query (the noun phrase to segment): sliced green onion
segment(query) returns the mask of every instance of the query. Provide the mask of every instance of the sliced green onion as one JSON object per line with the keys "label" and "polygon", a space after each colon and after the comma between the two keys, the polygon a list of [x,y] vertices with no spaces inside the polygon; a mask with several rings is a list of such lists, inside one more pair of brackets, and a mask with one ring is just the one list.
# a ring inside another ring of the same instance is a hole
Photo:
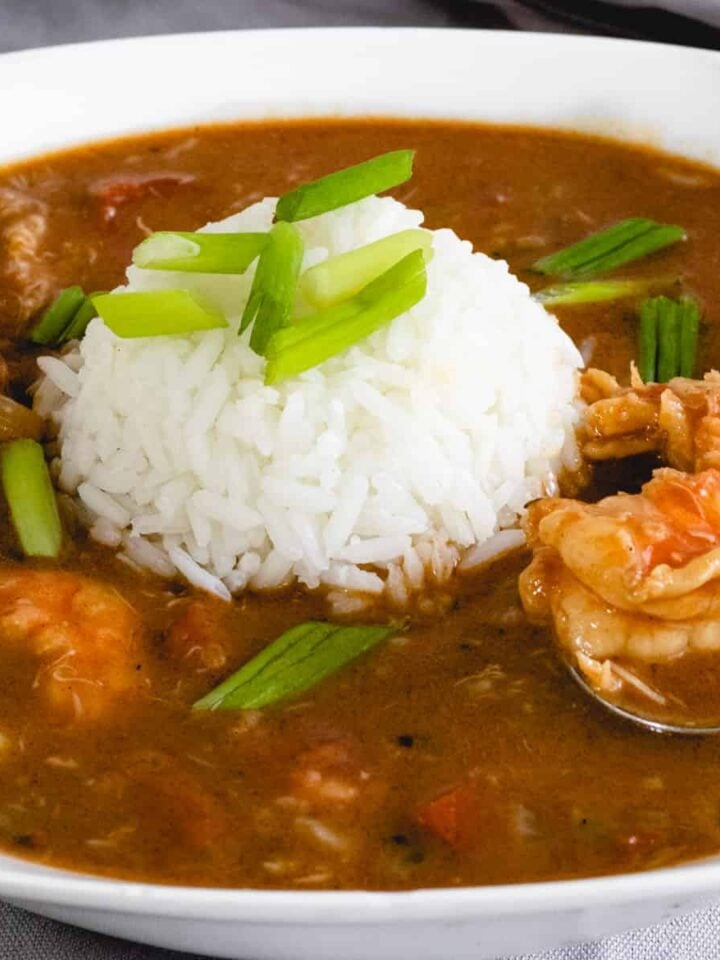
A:
{"label": "sliced green onion", "polygon": [[240,334],[252,323],[254,323],[250,339],[250,347],[260,355],[264,355],[269,341],[275,332],[288,324],[294,304],[304,248],[302,239],[296,228],[290,223],[276,223],[266,236],[267,240],[260,255],[249,297],[243,313],[240,329]]}
{"label": "sliced green onion", "polygon": [[640,314],[638,365],[638,371],[644,383],[655,382],[657,374],[658,339],[658,321],[657,298],[647,300],[642,304]]}
{"label": "sliced green onion", "polygon": [[680,318],[682,310],[679,303],[664,297],[656,298],[658,323],[658,349],[657,382],[662,383],[667,382],[678,374],[680,363]]}
{"label": "sliced green onion", "polygon": [[361,163],[341,170],[299,187],[281,197],[278,202],[275,216],[278,221],[300,221],[339,208],[367,197],[390,189],[408,180],[412,175],[414,150],[399,150],[383,154]]}
{"label": "sliced green onion", "polygon": [[268,238],[266,233],[220,233],[158,232],[151,235],[133,250],[133,264],[144,269],[225,274],[243,274],[259,254]]}
{"label": "sliced green onion", "polygon": [[431,253],[432,235],[429,231],[421,229],[407,229],[345,253],[330,258],[307,270],[302,276],[300,282],[300,292],[303,300],[318,309],[331,306],[354,295],[370,282],[408,254],[418,249],[423,251],[427,263]]}
{"label": "sliced green onion", "polygon": [[622,221],[607,229],[594,234],[578,243],[538,260],[533,266],[534,270],[543,274],[560,276],[569,279],[599,275],[664,248],[686,238],[685,231],[679,226],[659,224],[649,219],[635,218]]}
{"label": "sliced green onion", "polygon": [[185,289],[163,290],[139,292],[122,292],[96,295],[92,301],[99,315],[108,327],[118,336],[124,338],[135,338],[181,334],[227,326],[227,322],[221,314],[206,309]]}
{"label": "sliced green onion", "polygon": [[652,289],[669,285],[675,282],[674,278],[646,278],[634,280],[605,280],[572,282],[554,285],[540,290],[534,294],[534,299],[546,306],[564,306],[577,305],[624,299],[648,294]]}
{"label": "sliced green onion", "polygon": [[13,524],[24,553],[29,556],[56,557],[59,553],[62,540],[62,530],[55,495],[46,463],[42,446],[34,440],[20,439],[3,446],[0,452],[0,473]]}
{"label": "sliced green onion", "polygon": [[62,342],[66,342],[72,340],[82,338],[90,321],[98,315],[97,310],[93,302],[93,297],[99,296],[105,293],[104,291],[98,291],[85,297],[84,301],[77,311],[62,335]]}
{"label": "sliced green onion", "polygon": [[638,368],[643,381],[664,383],[677,376],[692,377],[695,367],[700,313],[698,305],[690,296],[675,300],[662,296],[647,300],[642,304],[640,314],[639,353]]}
{"label": "sliced green onion", "polygon": [[679,375],[683,377],[692,378],[695,370],[700,316],[700,311],[697,303],[689,297],[682,300],[682,312],[680,338],[680,362]]}
{"label": "sliced green onion", "polygon": [[395,628],[378,626],[339,626],[331,623],[310,621],[291,628],[220,685],[194,704],[194,710],[259,709],[304,692],[362,654],[397,632]]}
{"label": "sliced green onion", "polygon": [[422,250],[416,250],[405,257],[350,299],[304,319],[300,323],[281,330],[275,334],[268,345],[267,354],[268,360],[265,382],[271,384],[295,375],[319,364],[365,338],[411,308],[422,299],[426,291],[426,276],[424,256]]}
{"label": "sliced green onion", "polygon": [[74,285],[62,290],[53,302],[44,312],[42,316],[30,333],[30,340],[35,343],[46,345],[54,345],[61,342],[63,333],[74,318],[75,314],[85,301],[85,295],[81,287]]}

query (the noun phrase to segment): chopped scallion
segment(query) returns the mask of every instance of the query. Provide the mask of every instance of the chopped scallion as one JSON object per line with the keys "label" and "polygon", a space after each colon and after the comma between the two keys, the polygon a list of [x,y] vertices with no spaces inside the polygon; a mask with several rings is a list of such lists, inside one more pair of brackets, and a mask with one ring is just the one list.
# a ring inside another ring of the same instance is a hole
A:
{"label": "chopped scallion", "polygon": [[243,313],[240,333],[253,323],[249,346],[260,355],[264,355],[271,336],[289,323],[296,296],[299,273],[302,265],[304,246],[298,230],[291,223],[276,223],[267,235],[267,240],[260,255],[249,297]]}
{"label": "chopped scallion", "polygon": [[14,527],[24,553],[29,556],[56,557],[59,553],[62,540],[62,530],[55,495],[45,459],[42,446],[34,440],[20,439],[3,446],[0,451],[0,470],[3,488]]}
{"label": "chopped scallion", "polygon": [[340,626],[331,623],[311,621],[296,626],[287,631],[215,689],[193,705],[195,710],[259,709],[284,700],[307,690],[398,631],[394,628],[378,626]]}
{"label": "chopped scallion", "polygon": [[97,316],[97,312],[92,298],[101,294],[101,290],[87,296],[62,334],[62,342],[66,342],[72,340],[82,338],[91,320]]}
{"label": "chopped scallion", "polygon": [[407,229],[356,249],[332,257],[307,270],[302,276],[300,282],[300,292],[304,301],[318,309],[329,307],[356,294],[371,281],[414,250],[422,250],[427,262],[431,253],[432,235],[429,231],[421,229]]}
{"label": "chopped scallion", "polygon": [[652,220],[643,218],[634,218],[622,221],[607,229],[594,234],[578,243],[538,260],[532,267],[536,272],[563,277],[567,279],[596,276],[655,252],[686,238],[685,231],[679,226],[659,224]]}
{"label": "chopped scallion", "polygon": [[312,182],[300,186],[279,199],[276,210],[276,220],[295,222],[322,214],[392,188],[408,180],[412,175],[414,150],[399,150],[383,154],[353,166],[335,172]]}
{"label": "chopped scallion", "polygon": [[81,287],[75,285],[66,288],[61,291],[53,302],[44,312],[42,316],[30,333],[30,340],[35,343],[51,346],[61,343],[64,332],[72,321],[76,313],[85,301],[85,295]]}
{"label": "chopped scallion", "polygon": [[657,382],[662,383],[666,382],[678,374],[680,357],[680,318],[681,310],[678,303],[665,298],[657,298],[658,334],[658,349]]}
{"label": "chopped scallion", "polygon": [[266,233],[202,233],[180,232],[158,232],[152,234],[133,250],[133,264],[144,269],[225,274],[243,274],[259,254],[268,238]]}
{"label": "chopped scallion", "polygon": [[658,335],[658,321],[657,298],[647,300],[641,305],[640,317],[638,363],[638,371],[644,382],[655,382],[657,373]]}
{"label": "chopped scallion", "polygon": [[424,256],[422,250],[416,250],[405,257],[351,298],[277,332],[268,345],[267,354],[268,360],[265,382],[271,384],[298,374],[319,364],[364,339],[419,302],[426,293],[426,276]]}
{"label": "chopped scallion", "polygon": [[694,372],[699,323],[699,308],[696,302],[687,296],[675,301],[663,296],[646,300],[642,305],[640,313],[639,352],[638,366],[639,372],[645,382],[664,383],[677,376],[691,377]]}
{"label": "chopped scallion", "polygon": [[633,280],[602,280],[571,282],[555,285],[542,289],[534,294],[534,299],[546,306],[563,306],[578,305],[624,299],[648,294],[654,288],[661,288],[675,282],[673,278],[644,278]]}
{"label": "chopped scallion", "polygon": [[135,338],[181,334],[227,326],[227,322],[221,314],[206,309],[188,291],[180,289],[137,292],[123,292],[95,295],[92,301],[99,315],[108,327],[118,336],[124,338]]}
{"label": "chopped scallion", "polygon": [[680,366],[679,373],[680,377],[692,378],[695,370],[700,314],[698,304],[690,298],[684,298],[681,302],[683,307],[680,336]]}

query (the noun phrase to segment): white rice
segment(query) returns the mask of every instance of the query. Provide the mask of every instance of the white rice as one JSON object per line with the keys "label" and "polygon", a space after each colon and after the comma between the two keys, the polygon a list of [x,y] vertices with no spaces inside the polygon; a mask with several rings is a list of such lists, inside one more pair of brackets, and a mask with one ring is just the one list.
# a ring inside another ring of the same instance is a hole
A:
{"label": "white rice", "polygon": [[[128,269],[128,290],[181,287],[201,293],[228,316],[230,328],[182,336],[121,340],[96,318],[81,341],[61,359],[40,359],[43,379],[36,394],[36,408],[57,423],[60,456],[55,465],[61,489],[79,497],[93,521],[92,531],[102,543],[124,550],[132,561],[166,575],[175,569],[193,583],[224,597],[248,588],[274,588],[293,582],[372,594],[390,593],[400,606],[428,581],[445,579],[469,548],[483,559],[489,551],[477,548],[502,530],[514,527],[527,502],[555,489],[558,470],[576,467],[577,369],[583,362],[574,345],[503,263],[474,252],[449,229],[434,230],[427,295],[418,305],[357,346],[295,378],[268,388],[263,382],[265,362],[235,333],[253,275],[222,277]],[[306,245],[305,266],[423,222],[423,215],[390,198],[372,198],[298,224]],[[206,230],[268,230],[271,224],[275,200],[266,199]],[[517,536],[495,541],[505,549]]]}

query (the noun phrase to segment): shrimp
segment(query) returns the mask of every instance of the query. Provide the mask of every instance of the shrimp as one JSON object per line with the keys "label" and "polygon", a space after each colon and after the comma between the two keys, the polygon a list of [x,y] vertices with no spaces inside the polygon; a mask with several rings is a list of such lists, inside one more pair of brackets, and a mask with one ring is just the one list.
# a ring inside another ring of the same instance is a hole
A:
{"label": "shrimp", "polygon": [[33,196],[22,181],[18,181],[17,186],[0,187],[0,250],[3,254],[5,278],[12,292],[17,322],[23,323],[45,304],[52,294],[55,280],[46,262],[47,255],[44,246],[48,229],[48,211],[47,204]]}
{"label": "shrimp", "polygon": [[223,669],[227,663],[228,653],[221,628],[222,622],[227,610],[227,603],[209,595],[192,602],[186,606],[179,617],[171,626],[167,636],[166,649],[171,658],[177,662],[185,664],[197,673],[215,672]]}
{"label": "shrimp", "polygon": [[639,495],[619,494],[593,504],[558,498],[537,501],[529,507],[525,529],[535,556],[520,578],[520,595],[527,614],[536,622],[552,622],[560,644],[591,679],[601,680],[602,664],[616,658],[653,663],[668,662],[690,651],[720,651],[720,471],[711,468],[693,476],[669,468],[658,469]]}
{"label": "shrimp", "polygon": [[140,200],[146,197],[157,197],[162,196],[179,186],[189,185],[196,181],[195,176],[185,173],[160,172],[147,174],[128,174],[122,177],[97,182],[91,189],[91,194],[99,200],[102,218],[105,223],[111,223],[117,216],[118,208],[127,202]]}
{"label": "shrimp", "polygon": [[690,472],[720,467],[720,373],[711,370],[702,381],[677,377],[665,384],[643,383],[633,365],[630,387],[622,388],[615,378],[602,371],[591,369],[583,374],[581,385],[582,398],[589,404],[585,413],[583,453],[587,460],[596,461],[621,458],[641,453],[655,452],[670,466]]}
{"label": "shrimp", "polygon": [[142,685],[140,655],[141,624],[137,613],[114,589],[95,580],[70,573],[6,568],[0,571],[0,642],[7,647],[13,646],[34,656],[41,663],[34,685],[61,720],[99,720],[119,698],[138,691]]}
{"label": "shrimp", "polygon": [[314,747],[301,754],[296,765],[291,774],[291,781],[294,795],[308,807],[331,808],[342,807],[355,804],[371,776],[358,765],[353,746],[348,740],[331,740]]}

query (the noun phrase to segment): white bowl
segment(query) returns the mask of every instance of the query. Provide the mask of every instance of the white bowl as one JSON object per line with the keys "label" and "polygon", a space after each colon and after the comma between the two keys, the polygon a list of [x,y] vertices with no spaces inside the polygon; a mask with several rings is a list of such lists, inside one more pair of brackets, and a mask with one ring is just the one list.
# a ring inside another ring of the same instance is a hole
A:
{"label": "white bowl", "polygon": [[[659,146],[720,165],[720,126],[716,121],[720,92],[720,53],[584,37],[404,29],[321,30],[216,33],[107,42],[9,54],[0,58],[0,162],[102,137],[204,121],[260,117],[363,114],[450,117],[537,124],[600,132]],[[97,879],[0,857],[0,897],[37,912],[95,930],[167,947],[244,960],[464,960],[531,951],[657,922],[720,896],[720,860],[635,875],[538,884],[392,893],[279,892],[177,888]]]}

